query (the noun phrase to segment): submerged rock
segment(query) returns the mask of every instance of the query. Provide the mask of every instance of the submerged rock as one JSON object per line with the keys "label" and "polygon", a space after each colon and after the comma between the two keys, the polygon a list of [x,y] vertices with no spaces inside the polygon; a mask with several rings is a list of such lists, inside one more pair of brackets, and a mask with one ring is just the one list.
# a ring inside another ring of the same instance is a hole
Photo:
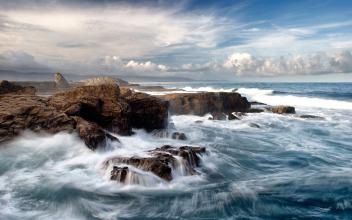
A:
{"label": "submerged rock", "polygon": [[241,120],[242,116],[246,114],[238,112],[237,112],[233,112],[228,115],[228,120]]}
{"label": "submerged rock", "polygon": [[295,108],[291,106],[287,106],[281,105],[279,106],[275,106],[270,108],[270,109],[273,113],[282,114],[294,114],[295,112]]}
{"label": "submerged rock", "polygon": [[312,115],[301,115],[298,117],[306,119],[313,119],[324,120],[325,118],[320,116]]}
{"label": "submerged rock", "polygon": [[226,120],[226,114],[225,114],[221,112],[213,112],[212,114],[211,112],[211,117],[209,117],[209,120]]}
{"label": "submerged rock", "polygon": [[187,139],[186,135],[182,132],[177,132],[177,131],[175,132],[163,129],[161,130],[154,130],[152,133],[153,136],[161,138],[171,138],[177,140],[187,140]]}
{"label": "submerged rock", "polygon": [[202,92],[198,93],[181,93],[167,94],[160,97],[165,100],[169,101],[170,107],[169,111],[173,114],[191,114],[198,115],[202,116],[208,113],[215,112],[221,112],[227,114],[231,112],[237,111],[241,112],[246,111],[250,108],[250,104],[245,97],[243,97],[239,94],[234,92],[230,93],[222,92]]}
{"label": "submerged rock", "polygon": [[178,148],[166,145],[149,152],[149,156],[145,157],[116,157],[106,160],[103,166],[107,168],[113,166],[110,179],[120,181],[118,182],[122,182],[126,179],[120,177],[128,175],[129,169],[123,165],[128,165],[140,169],[144,171],[151,172],[155,175],[167,181],[171,181],[173,179],[172,172],[180,166],[183,166],[184,175],[196,175],[197,173],[194,168],[200,165],[200,155],[206,151],[204,147],[194,147],[184,146]]}

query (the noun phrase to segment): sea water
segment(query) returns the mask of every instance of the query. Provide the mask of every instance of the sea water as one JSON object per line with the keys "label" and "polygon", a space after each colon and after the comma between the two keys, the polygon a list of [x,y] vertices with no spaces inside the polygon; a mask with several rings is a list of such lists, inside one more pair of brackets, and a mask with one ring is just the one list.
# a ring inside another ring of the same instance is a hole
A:
{"label": "sea water", "polygon": [[[169,122],[176,130],[186,133],[188,140],[184,141],[154,137],[141,130],[137,130],[135,135],[128,137],[119,137],[121,143],[109,143],[106,149],[93,152],[86,148],[81,140],[74,134],[60,133],[55,135],[35,134],[28,131],[13,141],[0,146],[0,219],[154,219],[337,219],[352,219],[352,84],[288,83],[226,83],[192,82],[190,83],[165,83],[159,84],[171,88],[181,88],[185,91],[237,91],[251,100],[272,105],[291,105],[296,107],[296,115],[279,115],[266,112],[246,115],[242,120],[230,121],[208,121],[208,115],[202,116],[183,115],[170,117]],[[129,176],[130,181],[124,184],[109,180],[109,170],[103,168],[102,164],[107,159],[114,156],[145,156],[147,151],[165,144],[179,146],[186,145],[206,147],[208,152],[202,159],[197,176],[186,176],[181,163],[173,172],[174,179],[169,183],[150,173],[135,169],[139,177]],[[306,114],[319,116],[324,119],[304,119],[296,116]]]}

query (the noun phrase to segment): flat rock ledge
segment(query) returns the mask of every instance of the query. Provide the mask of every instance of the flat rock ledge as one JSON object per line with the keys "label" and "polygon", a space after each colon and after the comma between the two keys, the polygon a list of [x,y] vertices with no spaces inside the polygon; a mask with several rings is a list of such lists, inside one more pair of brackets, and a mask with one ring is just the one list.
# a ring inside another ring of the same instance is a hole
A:
{"label": "flat rock ledge", "polygon": [[65,91],[57,93],[50,97],[41,97],[34,95],[32,89],[5,82],[5,87],[0,87],[3,91],[0,96],[0,142],[7,141],[18,135],[25,129],[31,130],[35,132],[40,131],[45,131],[51,133],[57,133],[62,131],[71,132],[77,132],[79,136],[86,144],[91,149],[96,149],[99,145],[104,145],[107,139],[117,141],[117,138],[105,132],[107,130],[116,132],[120,134],[129,135],[132,128],[140,128],[150,131],[157,129],[164,129],[167,123],[167,110],[168,104],[166,101],[144,94],[135,93],[131,91],[128,95],[121,97],[119,87],[115,84],[104,84],[93,86],[81,86],[69,89]]}
{"label": "flat rock ledge", "polygon": [[183,171],[182,175],[188,176],[191,175],[196,175],[198,174],[195,168],[200,166],[200,158],[202,154],[206,153],[206,148],[202,147],[189,147],[191,146],[174,147],[169,145],[165,145],[161,147],[150,151],[146,157],[132,156],[134,157],[114,157],[106,160],[103,164],[103,169],[111,169],[110,175],[110,179],[113,180],[124,183],[128,181],[134,173],[128,166],[132,166],[143,171],[150,172],[164,180],[169,181],[173,180],[173,170],[180,169]]}

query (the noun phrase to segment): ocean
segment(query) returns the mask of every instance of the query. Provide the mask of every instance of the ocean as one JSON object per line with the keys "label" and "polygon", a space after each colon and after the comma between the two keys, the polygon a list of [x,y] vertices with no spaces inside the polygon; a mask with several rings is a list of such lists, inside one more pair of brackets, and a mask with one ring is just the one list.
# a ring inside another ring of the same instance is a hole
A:
{"label": "ocean", "polygon": [[[282,115],[265,112],[248,114],[242,120],[228,121],[216,121],[208,120],[209,114],[202,117],[189,115],[170,116],[168,125],[187,135],[188,140],[184,141],[155,137],[141,130],[135,130],[136,134],[132,136],[119,136],[121,143],[108,143],[106,149],[93,152],[86,148],[81,140],[74,134],[61,133],[54,135],[32,133],[28,131],[13,141],[0,146],[0,220],[49,219],[180,219],[352,219],[352,84],[348,83],[229,83],[207,82],[187,82],[185,83],[153,83],[170,88],[181,88],[187,91],[231,91],[235,89],[250,100],[273,105],[291,105],[296,107],[296,115]],[[207,147],[208,154],[202,156],[201,166],[197,170],[200,175],[184,176],[180,170],[173,170],[174,179],[170,182],[166,182],[148,173],[141,172],[140,184],[122,184],[109,180],[109,172],[101,168],[103,161],[114,155],[144,155],[146,151],[159,147],[165,144],[177,146],[187,145]],[[299,118],[304,114],[315,115],[323,118]]]}

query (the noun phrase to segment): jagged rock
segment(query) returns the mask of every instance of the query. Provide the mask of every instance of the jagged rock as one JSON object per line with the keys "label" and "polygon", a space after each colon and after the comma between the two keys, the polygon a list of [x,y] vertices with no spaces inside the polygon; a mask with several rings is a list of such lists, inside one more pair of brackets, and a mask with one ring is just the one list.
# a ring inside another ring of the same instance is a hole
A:
{"label": "jagged rock", "polygon": [[211,117],[209,117],[209,120],[226,120],[226,115],[224,113],[220,112],[213,112],[212,114],[211,112]]}
{"label": "jagged rock", "polygon": [[109,85],[87,86],[76,87],[66,91],[58,93],[49,98],[49,105],[53,106],[57,109],[64,112],[70,116],[78,116],[83,118],[88,121],[92,121],[103,127],[108,129],[117,128],[120,134],[131,134],[131,125],[129,121],[130,111],[129,105],[123,100],[119,98],[119,87],[115,84],[107,84]]}
{"label": "jagged rock", "polygon": [[132,127],[137,128],[142,128],[149,132],[157,129],[161,129],[165,128],[167,124],[168,114],[168,102],[167,102],[156,97],[151,96],[144,93],[135,92],[130,95],[123,98],[127,103],[130,107],[130,122]]}
{"label": "jagged rock", "polygon": [[65,79],[61,73],[57,73],[56,72],[54,81],[56,85],[56,89],[59,90],[63,90],[69,88],[70,86],[66,79]]}
{"label": "jagged rock", "polygon": [[232,92],[233,93],[219,92],[202,92],[200,93],[181,93],[167,94],[160,97],[165,100],[169,101],[170,105],[170,109],[169,109],[172,114],[193,114],[202,116],[208,113],[215,112],[222,112],[226,114],[236,111],[241,112],[246,111],[250,108],[250,104],[244,96],[243,98],[240,94]]}
{"label": "jagged rock", "polygon": [[34,87],[30,86],[22,87],[24,86],[17,85],[6,80],[1,80],[0,83],[0,95],[8,94],[15,95],[35,95],[36,91],[36,90]]}
{"label": "jagged rock", "polygon": [[194,168],[200,165],[200,160],[199,155],[206,152],[205,148],[201,147],[193,147],[185,146],[177,148],[167,145],[148,152],[151,155],[147,157],[117,157],[111,158],[104,162],[104,167],[108,168],[109,166],[113,166],[110,179],[115,180],[122,182],[126,179],[121,177],[122,175],[126,176],[129,171],[128,167],[122,165],[126,165],[133,166],[137,168],[142,170],[151,172],[157,176],[167,181],[172,181],[172,170],[178,166],[178,161],[174,156],[178,156],[182,158],[182,162],[186,172],[185,175],[196,175],[197,173]]}
{"label": "jagged rock", "polygon": [[280,105],[282,106],[277,106],[271,107],[271,111],[274,113],[281,114],[294,114],[295,112],[295,108],[291,106],[286,106]]}

